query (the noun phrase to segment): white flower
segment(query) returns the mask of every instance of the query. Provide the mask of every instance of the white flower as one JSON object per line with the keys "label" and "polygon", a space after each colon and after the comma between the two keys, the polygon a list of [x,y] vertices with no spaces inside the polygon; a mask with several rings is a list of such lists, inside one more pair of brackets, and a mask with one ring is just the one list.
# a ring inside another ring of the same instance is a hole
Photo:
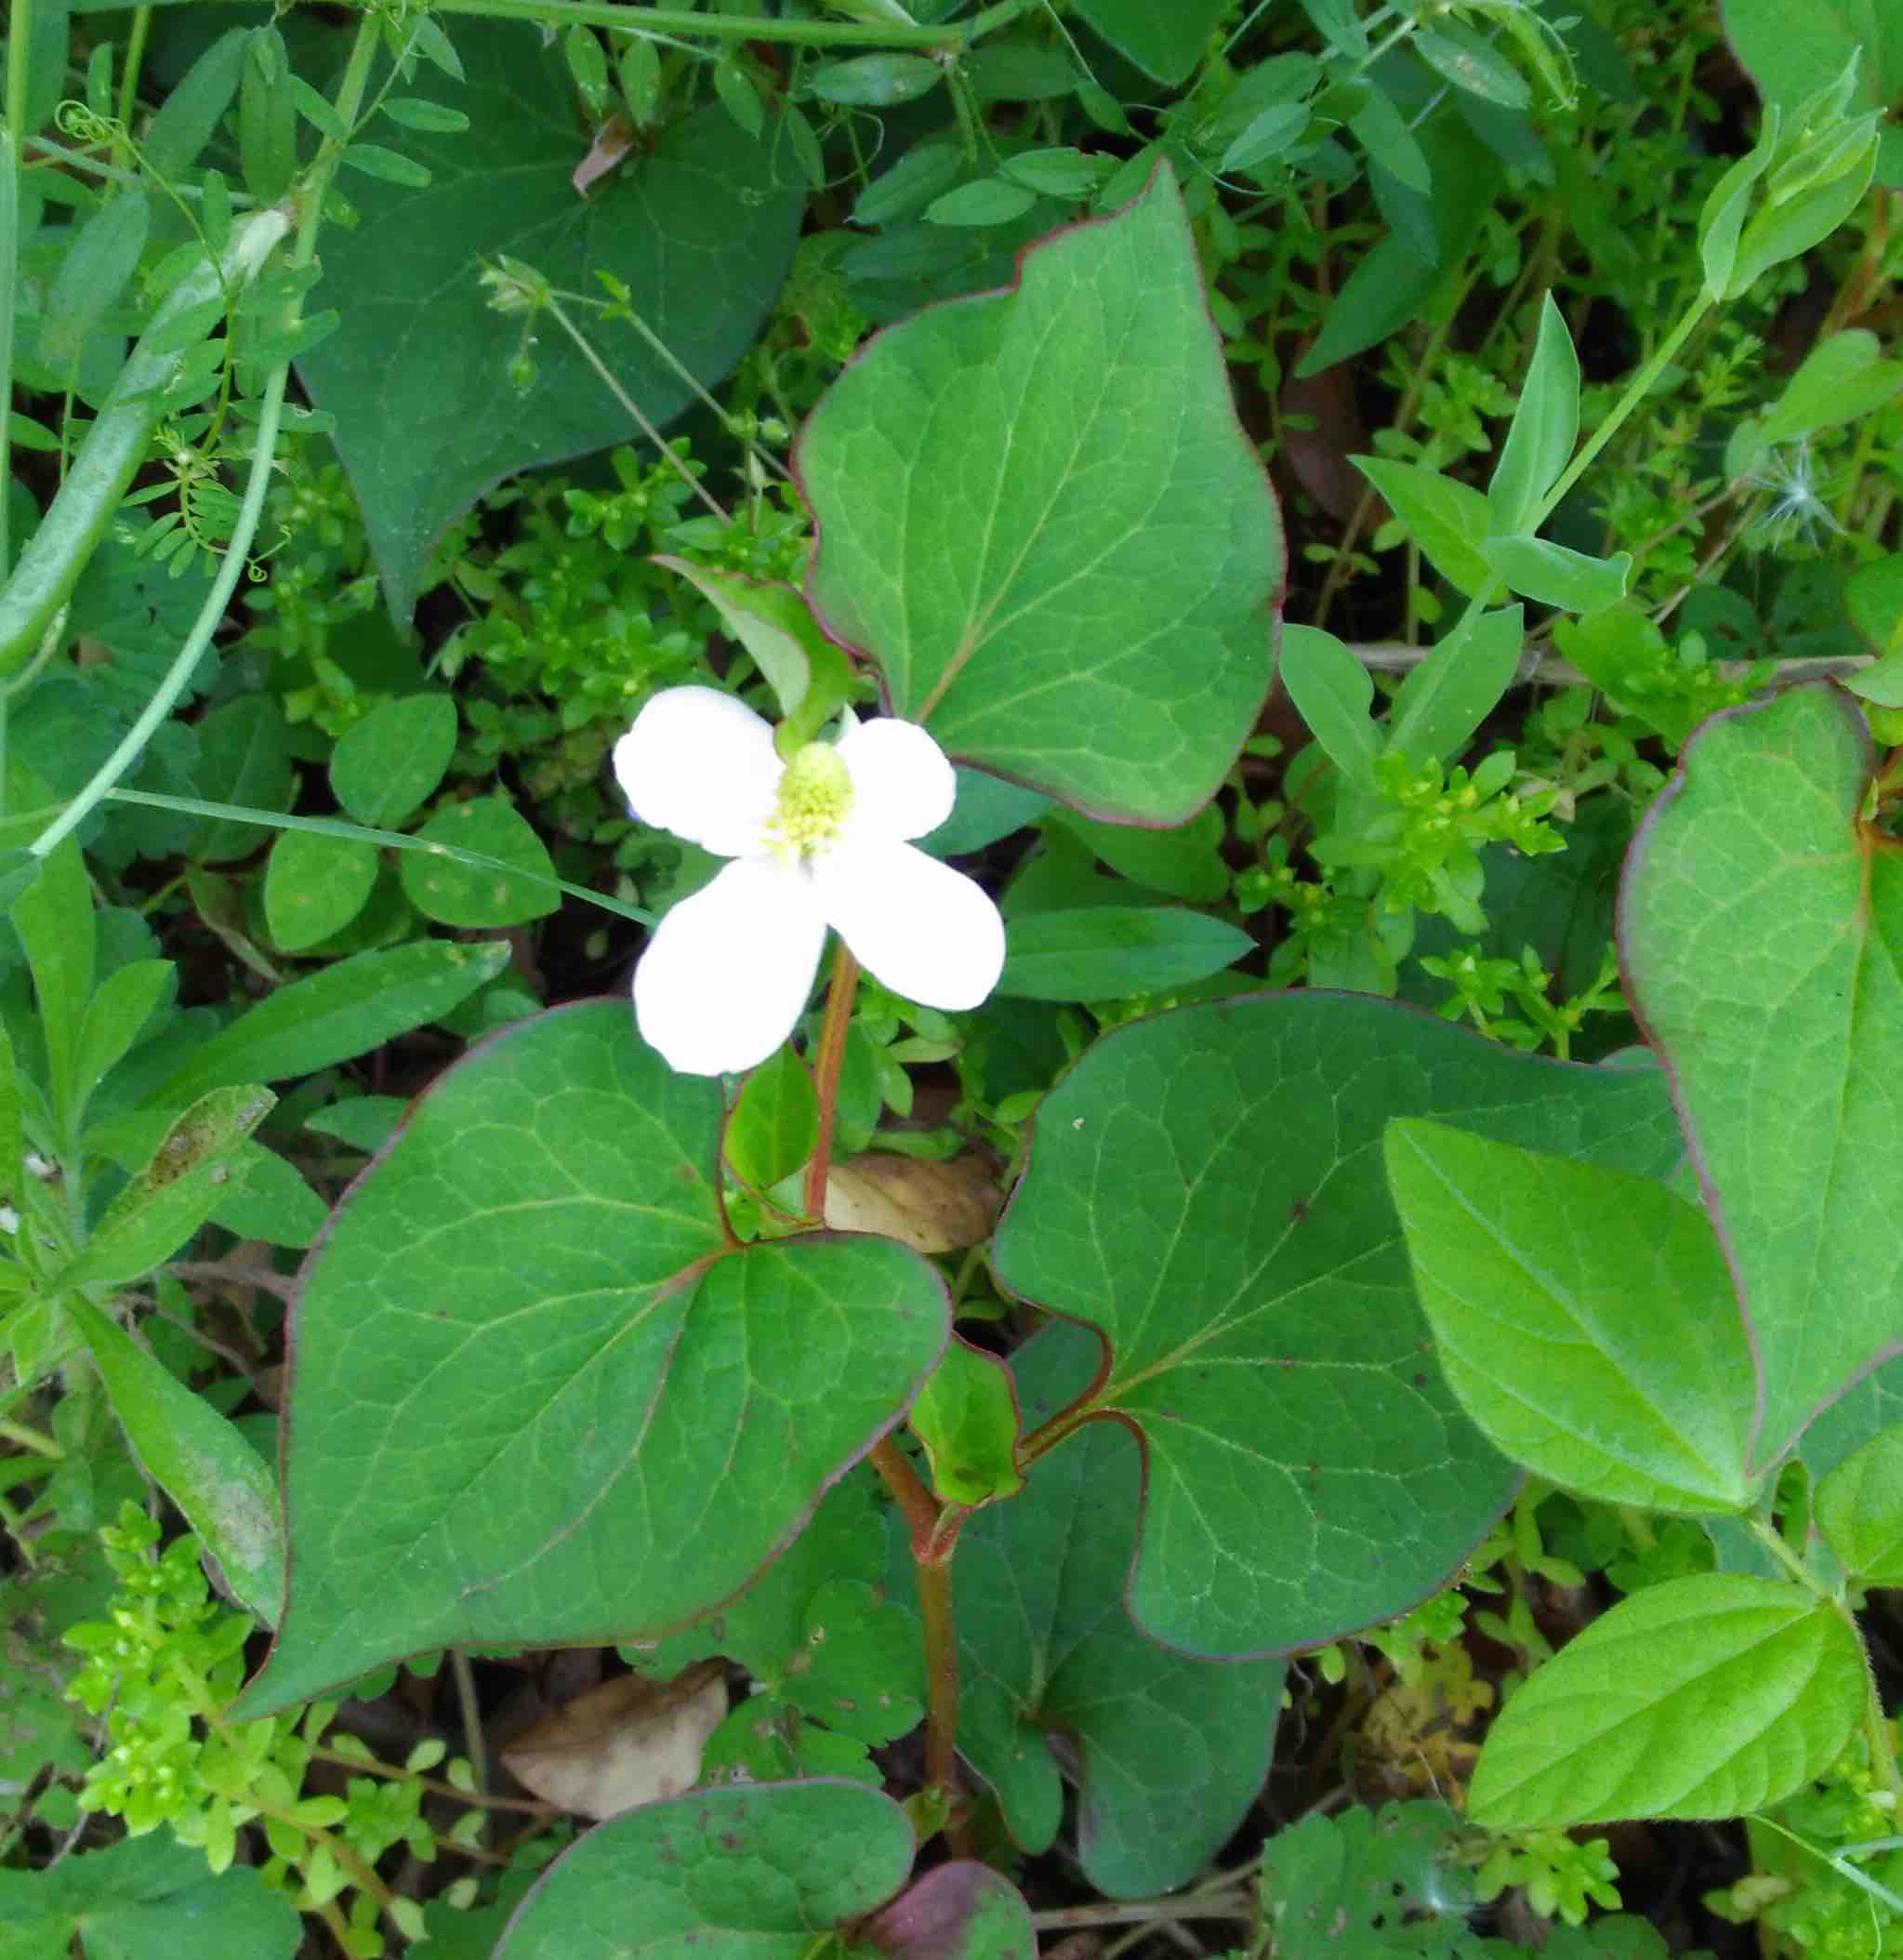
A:
{"label": "white flower", "polygon": [[636,816],[732,860],[705,889],[672,907],[655,929],[634,975],[634,1004],[641,1036],[678,1071],[707,1075],[744,1070],[765,1059],[789,1036],[810,995],[828,926],[838,931],[860,964],[897,995],[949,1012],[977,1006],[997,984],[1004,956],[1004,927],[995,904],[975,882],[905,841],[934,830],[952,813],[955,772],[934,741],[918,725],[892,718],[848,725],[838,743],[812,742],[784,763],[768,723],[732,697],[707,687],[668,689],[650,699],[614,752],[615,772]]}

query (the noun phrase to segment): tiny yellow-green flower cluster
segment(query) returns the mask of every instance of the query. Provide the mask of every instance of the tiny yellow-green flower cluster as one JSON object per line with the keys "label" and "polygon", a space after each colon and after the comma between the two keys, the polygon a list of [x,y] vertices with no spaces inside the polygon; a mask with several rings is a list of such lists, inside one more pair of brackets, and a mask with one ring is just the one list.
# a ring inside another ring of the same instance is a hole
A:
{"label": "tiny yellow-green flower cluster", "polygon": [[766,847],[785,864],[812,855],[837,840],[852,810],[854,793],[850,773],[833,747],[826,742],[805,744],[785,769],[778,788],[775,813],[764,830]]}

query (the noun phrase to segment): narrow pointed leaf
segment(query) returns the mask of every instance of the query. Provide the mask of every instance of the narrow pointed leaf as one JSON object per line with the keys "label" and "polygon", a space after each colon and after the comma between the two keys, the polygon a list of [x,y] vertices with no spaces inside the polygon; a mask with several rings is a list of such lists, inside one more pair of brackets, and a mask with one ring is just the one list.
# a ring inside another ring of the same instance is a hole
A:
{"label": "narrow pointed leaf", "polygon": [[1466,483],[1423,466],[1386,458],[1357,457],[1351,459],[1380,494],[1398,522],[1437,571],[1467,597],[1474,597],[1494,585],[1494,575],[1483,549],[1493,524],[1487,498]]}
{"label": "narrow pointed leaf", "polygon": [[1745,1508],[1752,1490],[1744,1467],[1757,1405],[1757,1374],[1715,1236],[1702,1213],[1656,1183],[1476,1137],[1432,1122],[1407,1119],[1389,1124],[1385,1145],[1390,1184],[1406,1232],[1417,1286],[1447,1381],[1469,1415],[1503,1452],[1557,1485],[1604,1502],[1699,1514]]}
{"label": "narrow pointed leaf", "polygon": [[1332,763],[1353,780],[1368,780],[1381,748],[1381,739],[1370,717],[1374,696],[1373,682],[1366,668],[1335,635],[1306,626],[1287,626],[1284,629],[1281,656],[1281,681],[1303,720]]}
{"label": "narrow pointed leaf", "polygon": [[1624,597],[1632,562],[1630,553],[1620,552],[1608,559],[1590,556],[1543,539],[1526,536],[1491,537],[1483,545],[1483,554],[1494,573],[1518,595],[1570,612],[1587,614],[1616,603]]}
{"label": "narrow pointed leaf", "polygon": [[1550,291],[1543,301],[1535,349],[1513,419],[1487,494],[1496,533],[1511,535],[1536,528],[1539,507],[1570,458],[1578,434],[1580,371],[1577,354],[1563,315]]}
{"label": "narrow pointed leaf", "polygon": [[209,1089],[256,1079],[268,1081],[300,1077],[374,1050],[394,1036],[443,1016],[508,964],[509,948],[504,941],[470,944],[422,941],[390,949],[356,955],[279,989],[241,1014],[204,1045],[146,1100],[151,1104],[173,1106]]}
{"label": "narrow pointed leaf", "polygon": [[227,1186],[236,1182],[239,1148],[273,1106],[276,1097],[258,1084],[208,1091],[171,1122],[148,1161],[116,1195],[77,1254],[55,1278],[56,1288],[125,1284],[139,1279],[170,1256],[214,1213]]}
{"label": "narrow pointed leaf", "polygon": [[1100,1330],[1111,1344],[1110,1372],[1089,1406],[1121,1415],[1140,1432],[1147,1459],[1143,1525],[1128,1596],[1140,1625],[1182,1651],[1236,1656],[1284,1651],[1402,1611],[1439,1585],[1499,1515],[1518,1475],[1463,1415],[1436,1369],[1381,1164],[1381,1132],[1393,1115],[1429,1116],[1487,1135],[1653,1176],[1668,1172],[1682,1148],[1659,1072],[1596,1070],[1528,1058],[1388,1002],[1316,992],[1254,996],[1183,1009],[1112,1031],[1089,1050],[1039,1106],[1027,1168],[997,1234],[997,1271],[1013,1293]]}
{"label": "narrow pointed leaf", "polygon": [[239,1430],[134,1342],[113,1320],[76,1295],[65,1303],[99,1371],[115,1411],[146,1470],[178,1507],[205,1547],[217,1558],[232,1595],[266,1625],[275,1625],[282,1612],[284,1569],[275,1475]]}
{"label": "narrow pointed leaf", "polygon": [[1629,856],[1620,898],[1620,936],[1634,1008],[1672,1074],[1704,1188],[1764,1371],[1765,1403],[1753,1466],[1777,1462],[1809,1418],[1879,1358],[1903,1347],[1903,1186],[1895,1140],[1903,1132],[1903,1087],[1893,1060],[1903,1048],[1903,861],[1894,841],[1869,829],[1860,816],[1870,772],[1870,742],[1855,702],[1829,684],[1801,686],[1709,720],[1685,748],[1676,776],[1655,805]]}
{"label": "narrow pointed leaf", "polygon": [[1391,709],[1384,751],[1423,761],[1448,761],[1457,757],[1513,682],[1523,647],[1523,612],[1515,606],[1481,615],[1463,633],[1457,629],[1438,643],[1405,681]]}
{"label": "narrow pointed leaf", "polygon": [[1258,454],[1237,423],[1180,192],[1162,166],[1140,198],[1114,217],[1061,232],[1025,254],[1015,287],[930,308],[873,339],[835,384],[804,426],[795,460],[820,531],[808,592],[826,630],[877,664],[893,711],[928,723],[945,750],[1106,816],[1163,825],[1185,820],[1213,793],[1250,731],[1269,686],[1284,554],[1279,519]]}
{"label": "narrow pointed leaf", "polygon": [[1635,1818],[1724,1819],[1767,1808],[1825,1772],[1844,1746],[1858,1718],[1866,1680],[1860,1644],[1846,1620],[1830,1605],[1786,1583],[1732,1574],[1709,1573],[1651,1586],[1611,1609],[1535,1673],[1493,1724],[1469,1790],[1473,1821],[1495,1830],[1602,1822]]}
{"label": "narrow pointed leaf", "polygon": [[820,1234],[740,1248],[726,1236],[718,1193],[720,1092],[712,1080],[672,1074],[635,1036],[625,1001],[561,1009],[507,1030],[439,1079],[346,1201],[304,1274],[294,1323],[284,1474],[293,1576],[286,1614],[266,1671],[246,1695],[246,1714],[282,1706],[406,1652],[446,1644],[573,1644],[654,1635],[683,1624],[739,1590],[800,1530],[826,1486],[898,1419],[946,1339],[946,1295],[935,1268],[892,1241]]}

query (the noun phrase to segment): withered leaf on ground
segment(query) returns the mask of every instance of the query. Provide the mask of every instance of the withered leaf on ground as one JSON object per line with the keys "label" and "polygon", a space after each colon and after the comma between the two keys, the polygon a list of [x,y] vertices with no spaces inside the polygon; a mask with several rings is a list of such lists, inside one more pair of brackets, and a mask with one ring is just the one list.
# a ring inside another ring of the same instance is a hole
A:
{"label": "withered leaf on ground", "polygon": [[534,1794],[570,1811],[599,1820],[639,1805],[683,1794],[698,1781],[704,1742],[728,1714],[727,1689],[720,1662],[698,1663],[666,1684],[631,1675],[614,1678],[563,1704],[518,1738],[503,1755],[504,1765]]}

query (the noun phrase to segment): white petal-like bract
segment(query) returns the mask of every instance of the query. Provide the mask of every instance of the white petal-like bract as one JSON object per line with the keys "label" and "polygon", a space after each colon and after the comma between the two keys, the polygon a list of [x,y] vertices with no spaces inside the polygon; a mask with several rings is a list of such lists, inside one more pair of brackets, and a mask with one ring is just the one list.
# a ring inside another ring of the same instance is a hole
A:
{"label": "white petal-like bract", "polygon": [[849,728],[836,746],[852,781],[855,798],[849,835],[869,841],[914,840],[936,829],[950,817],[957,792],[954,768],[930,735],[917,724],[894,719],[878,719]]}
{"label": "white petal-like bract", "polygon": [[997,906],[977,883],[905,841],[936,829],[953,812],[956,773],[934,740],[917,724],[888,719],[860,723],[846,710],[833,749],[813,743],[784,762],[768,723],[718,689],[691,685],[654,695],[615,749],[615,771],[637,816],[733,860],[706,888],[672,907],[654,929],[635,973],[634,1001],[641,1035],[680,1073],[739,1073],[763,1061],[791,1035],[811,993],[828,926],[872,975],[898,995],[944,1011],[971,1009],[989,996],[1002,971],[1006,934]]}
{"label": "white petal-like bract", "polygon": [[747,858],[729,864],[705,889],[672,907],[656,927],[635,971],[634,1003],[641,1035],[678,1072],[708,1075],[746,1070],[769,1057],[790,1035],[811,992],[825,938],[826,922],[809,881],[771,859]]}
{"label": "white petal-like bract", "polygon": [[1004,925],[996,905],[974,881],[904,841],[852,843],[814,863],[813,877],[826,917],[858,960],[881,984],[904,997],[946,1012],[973,1008],[988,996],[999,977],[1005,952]]}
{"label": "white petal-like bract", "polygon": [[774,748],[772,726],[740,702],[711,687],[685,686],[663,691],[651,698],[614,750],[615,773],[634,814],[645,824],[670,831],[719,855],[739,857],[758,850],[763,826],[772,814],[783,765]]}

